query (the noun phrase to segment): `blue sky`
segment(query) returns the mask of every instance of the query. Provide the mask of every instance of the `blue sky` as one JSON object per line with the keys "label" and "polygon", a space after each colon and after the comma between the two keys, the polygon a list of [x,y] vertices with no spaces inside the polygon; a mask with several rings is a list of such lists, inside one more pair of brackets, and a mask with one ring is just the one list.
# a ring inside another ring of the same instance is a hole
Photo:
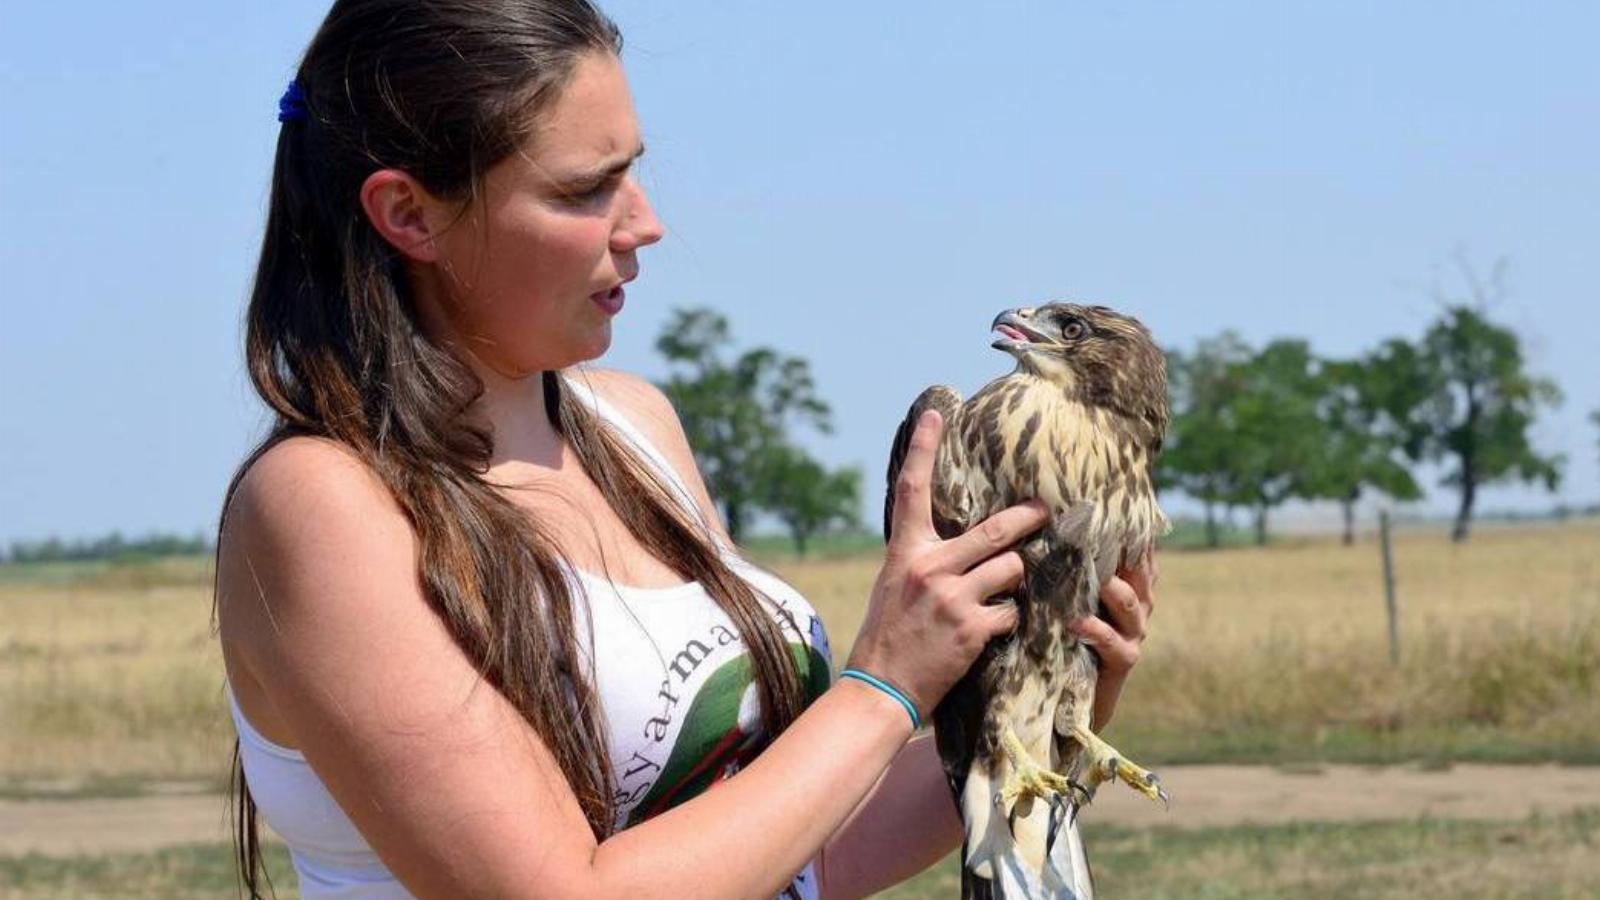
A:
{"label": "blue sky", "polygon": [[[907,404],[924,385],[944,381],[969,392],[1005,369],[985,327],[1000,308],[1065,297],[1108,303],[1140,315],[1168,345],[1234,328],[1253,341],[1304,335],[1324,354],[1353,354],[1389,335],[1418,336],[1435,312],[1434,281],[1451,290],[1450,255],[1461,246],[1485,269],[1500,254],[1511,259],[1511,294],[1493,313],[1524,335],[1533,368],[1561,383],[1568,401],[1537,425],[1536,444],[1569,455],[1565,500],[1600,501],[1597,431],[1584,418],[1600,404],[1600,64],[1593,50],[1600,8],[1584,3],[863,3],[751,4],[633,0],[605,5],[627,35],[625,57],[649,149],[641,173],[669,233],[646,253],[606,364],[658,377],[665,371],[650,346],[670,307],[705,303],[728,313],[739,339],[810,358],[838,428],[812,445],[828,462],[864,465],[872,508],[889,439]],[[228,474],[265,423],[241,369],[240,319],[260,231],[279,92],[325,9],[324,3],[4,4],[0,13],[0,539],[211,528]],[[1543,507],[1552,501],[1536,492],[1498,487],[1482,497],[1484,507]],[[1425,507],[1448,510],[1452,495],[1437,489]]]}

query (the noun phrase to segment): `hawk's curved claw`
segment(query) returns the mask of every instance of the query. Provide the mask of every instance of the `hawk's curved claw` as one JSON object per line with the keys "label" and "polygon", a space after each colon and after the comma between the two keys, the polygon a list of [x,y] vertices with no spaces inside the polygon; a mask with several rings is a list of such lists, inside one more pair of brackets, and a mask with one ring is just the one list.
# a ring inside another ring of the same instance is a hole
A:
{"label": "hawk's curved claw", "polygon": [[1001,739],[1001,745],[1010,764],[1011,771],[1004,780],[995,799],[1005,811],[1008,821],[1014,818],[1017,805],[1025,798],[1044,799],[1054,806],[1062,797],[1076,794],[1087,797],[1089,792],[1081,785],[1063,775],[1044,768],[1032,760],[1020,740],[1008,727]]}
{"label": "hawk's curved claw", "polygon": [[1170,798],[1157,775],[1125,759],[1119,752],[1083,726],[1074,726],[1073,736],[1083,746],[1086,778],[1092,789],[1101,783],[1120,780],[1154,801],[1159,801],[1170,810]]}
{"label": "hawk's curved claw", "polygon": [[1094,794],[1092,790],[1086,787],[1077,781],[1069,779],[1068,783],[1071,790],[1077,798],[1073,803],[1074,808],[1088,805],[1092,802]]}

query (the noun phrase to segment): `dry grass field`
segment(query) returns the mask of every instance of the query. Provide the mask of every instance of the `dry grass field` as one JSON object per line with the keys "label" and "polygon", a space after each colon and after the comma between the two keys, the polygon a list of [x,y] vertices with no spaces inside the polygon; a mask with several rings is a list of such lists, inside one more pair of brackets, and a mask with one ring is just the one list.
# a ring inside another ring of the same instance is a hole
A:
{"label": "dry grass field", "polygon": [[[1600,760],[1600,521],[1561,525],[1481,530],[1466,547],[1451,546],[1441,533],[1402,533],[1396,543],[1403,650],[1400,666],[1389,663],[1378,552],[1370,538],[1350,549],[1326,540],[1285,541],[1263,549],[1166,553],[1152,638],[1111,730],[1117,745],[1147,762],[1258,762],[1314,773],[1305,761]],[[219,654],[210,632],[208,572],[203,560],[176,560],[133,566],[0,567],[0,799],[139,794],[168,779],[223,785],[232,733],[226,715]],[[1141,898],[1402,897],[1447,895],[1466,898],[1600,896],[1600,810],[1580,809],[1555,816],[1507,817],[1495,822],[1436,819],[1154,828],[1091,824],[1089,837],[1104,895]],[[230,849],[210,842],[155,850],[62,856],[0,853],[0,900],[128,896],[199,897],[233,895]],[[828,623],[839,662],[846,658],[879,560],[870,554],[806,561],[773,555],[764,560],[810,596]],[[883,896],[910,900],[954,895],[953,857]],[[268,852],[282,897],[297,897],[281,845]]]}
{"label": "dry grass field", "polygon": [[209,573],[201,560],[173,560],[152,565],[51,567],[29,578],[13,576],[0,581],[0,770],[0,791],[117,793],[152,779],[198,779],[225,783],[232,731],[227,715],[219,649],[210,632]]}
{"label": "dry grass field", "polygon": [[[1153,635],[1114,724],[1112,738],[1136,758],[1158,762],[1441,759],[1600,761],[1600,521],[1479,531],[1467,546],[1453,546],[1439,533],[1401,533],[1396,542],[1403,656],[1398,668],[1389,663],[1377,549],[1370,539],[1350,549],[1323,540],[1289,541],[1262,549],[1165,553]],[[222,689],[220,658],[209,628],[209,589],[204,565],[182,560],[134,567],[81,567],[6,573],[0,586],[0,792],[114,793],[150,779],[223,781],[231,736]],[[812,599],[828,624],[840,663],[848,653],[878,561],[869,556],[806,562],[777,558],[770,563]]]}
{"label": "dry grass field", "polygon": [[[1517,760],[1554,759],[1600,763],[1600,520],[1554,526],[1482,527],[1465,546],[1452,545],[1442,532],[1401,532],[1394,544],[1401,641],[1401,665],[1390,664],[1379,549],[1371,536],[1348,548],[1328,539],[1286,541],[1263,548],[1165,553],[1147,650],[1122,700],[1110,737],[1120,749],[1153,762],[1444,759]],[[877,559],[863,558],[817,565],[776,563],[776,567],[820,607],[841,663],[862,617],[861,603],[876,572]]]}

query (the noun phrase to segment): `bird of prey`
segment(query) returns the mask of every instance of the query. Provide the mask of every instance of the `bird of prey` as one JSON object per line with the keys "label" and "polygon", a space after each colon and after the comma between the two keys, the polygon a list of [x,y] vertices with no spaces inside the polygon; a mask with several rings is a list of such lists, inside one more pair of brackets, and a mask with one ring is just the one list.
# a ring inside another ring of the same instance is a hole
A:
{"label": "bird of prey", "polygon": [[1014,597],[1020,620],[1014,633],[994,640],[934,711],[938,749],[964,821],[963,897],[1091,897],[1094,890],[1076,827],[1076,812],[1102,782],[1120,779],[1154,799],[1168,799],[1155,775],[1130,762],[1089,730],[1097,667],[1092,650],[1068,630],[1068,622],[1097,613],[1099,590],[1121,567],[1139,565],[1169,525],[1153,494],[1152,471],[1168,422],[1165,358],[1141,322],[1105,307],[1050,303],[1003,312],[993,321],[994,347],[1015,357],[1017,367],[966,401],[948,386],[929,387],[917,398],[896,435],[888,469],[885,532],[893,518],[894,486],[917,420],[929,408],[939,410],[945,423],[935,461],[932,496],[933,525],[942,537],[952,538],[1008,506],[1037,497],[1051,509],[1049,523],[1018,546],[1026,571]]}

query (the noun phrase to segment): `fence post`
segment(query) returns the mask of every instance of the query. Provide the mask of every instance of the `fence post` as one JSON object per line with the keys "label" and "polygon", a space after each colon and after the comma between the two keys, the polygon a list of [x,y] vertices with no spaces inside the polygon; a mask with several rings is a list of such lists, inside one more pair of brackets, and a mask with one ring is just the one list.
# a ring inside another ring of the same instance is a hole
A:
{"label": "fence post", "polygon": [[1400,656],[1400,644],[1391,541],[1390,517],[1386,509],[1379,513],[1380,523],[1380,538],[1382,551],[1383,577],[1388,624],[1389,643],[1391,663],[1398,665]]}

